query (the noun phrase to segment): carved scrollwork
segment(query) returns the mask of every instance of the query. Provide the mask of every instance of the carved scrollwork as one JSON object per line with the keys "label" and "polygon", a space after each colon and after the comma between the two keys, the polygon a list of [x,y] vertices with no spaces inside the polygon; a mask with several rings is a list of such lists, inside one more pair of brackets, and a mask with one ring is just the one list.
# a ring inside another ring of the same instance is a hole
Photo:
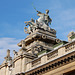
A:
{"label": "carved scrollwork", "polygon": [[56,40],[57,43],[61,42],[61,40],[57,39]]}
{"label": "carved scrollwork", "polygon": [[46,35],[42,35],[43,40],[44,39],[47,39],[47,36]]}

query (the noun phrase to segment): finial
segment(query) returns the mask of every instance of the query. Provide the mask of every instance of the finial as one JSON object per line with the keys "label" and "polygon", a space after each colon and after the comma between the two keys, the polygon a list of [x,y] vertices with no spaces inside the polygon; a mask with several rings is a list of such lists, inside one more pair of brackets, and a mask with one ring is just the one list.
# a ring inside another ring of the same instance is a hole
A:
{"label": "finial", "polygon": [[8,48],[7,53],[7,57],[10,57],[10,50]]}

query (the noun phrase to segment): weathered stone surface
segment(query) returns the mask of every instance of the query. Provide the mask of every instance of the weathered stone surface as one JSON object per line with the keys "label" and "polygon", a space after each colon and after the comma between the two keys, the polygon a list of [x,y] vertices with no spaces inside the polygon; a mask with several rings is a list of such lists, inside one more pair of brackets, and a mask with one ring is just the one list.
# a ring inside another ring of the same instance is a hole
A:
{"label": "weathered stone surface", "polygon": [[73,31],[69,33],[67,37],[68,37],[68,41],[71,42],[72,40],[72,36],[75,36],[75,31],[74,33]]}
{"label": "weathered stone surface", "polygon": [[36,11],[39,13],[36,15],[40,17],[36,20],[36,22],[33,21],[35,20],[31,18],[31,21],[29,21],[25,22],[26,26],[28,25],[29,25],[28,29],[27,27],[24,28],[25,33],[31,34],[32,33],[37,29],[42,29],[46,31],[53,32],[54,32],[55,35],[56,33],[56,31],[55,30],[50,28],[49,25],[50,23],[51,25],[52,19],[49,17],[48,12],[49,14],[49,10],[46,10],[46,14],[39,12],[41,11]]}

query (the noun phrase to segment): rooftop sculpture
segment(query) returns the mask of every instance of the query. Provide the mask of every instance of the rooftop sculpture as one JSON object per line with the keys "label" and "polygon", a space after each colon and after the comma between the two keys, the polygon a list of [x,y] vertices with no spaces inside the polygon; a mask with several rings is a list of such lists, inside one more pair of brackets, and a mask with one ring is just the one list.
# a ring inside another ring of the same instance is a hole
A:
{"label": "rooftop sculpture", "polygon": [[36,11],[38,12],[37,16],[39,16],[38,20],[36,20],[40,23],[41,23],[45,24],[49,26],[49,22],[51,25],[52,20],[49,16],[48,14],[49,12],[48,8],[46,11],[46,14],[39,12],[41,11]]}
{"label": "rooftop sculpture", "polygon": [[33,32],[37,29],[40,28],[47,31],[56,33],[56,31],[55,30],[50,28],[49,25],[51,24],[52,20],[48,14],[49,12],[48,8],[46,11],[46,14],[36,10],[37,14],[37,16],[38,16],[40,17],[36,20],[35,20],[31,18],[31,21],[27,21],[25,22],[26,26],[29,25],[27,29],[27,27],[24,28],[25,33],[31,34]]}

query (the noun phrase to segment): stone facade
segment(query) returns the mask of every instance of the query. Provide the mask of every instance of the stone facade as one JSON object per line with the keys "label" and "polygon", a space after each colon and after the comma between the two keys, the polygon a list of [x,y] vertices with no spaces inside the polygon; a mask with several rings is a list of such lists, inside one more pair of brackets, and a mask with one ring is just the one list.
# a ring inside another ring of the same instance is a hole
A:
{"label": "stone facade", "polygon": [[[59,40],[61,39],[56,38],[56,31],[54,29],[48,28],[50,30],[47,30],[48,24],[47,22],[47,27],[44,27],[46,26],[45,22],[46,21],[42,22],[45,25],[45,26],[40,27],[39,27],[41,23],[40,24],[40,21],[35,23],[32,18],[32,20],[31,21],[25,22],[28,26],[28,24],[31,25],[33,24],[33,27],[30,28],[34,29],[26,32],[25,30],[26,33],[30,33],[29,34],[25,39],[20,41],[17,45],[20,47],[21,47],[19,51],[17,53],[14,49],[13,51],[14,55],[13,59],[11,56],[10,58],[10,50],[7,50],[7,57],[6,55],[5,60],[0,66],[0,75],[75,75],[75,32],[73,32],[69,33],[68,38],[68,42],[64,41]],[[34,26],[35,24],[35,28]],[[25,29],[27,29],[26,27]]]}

